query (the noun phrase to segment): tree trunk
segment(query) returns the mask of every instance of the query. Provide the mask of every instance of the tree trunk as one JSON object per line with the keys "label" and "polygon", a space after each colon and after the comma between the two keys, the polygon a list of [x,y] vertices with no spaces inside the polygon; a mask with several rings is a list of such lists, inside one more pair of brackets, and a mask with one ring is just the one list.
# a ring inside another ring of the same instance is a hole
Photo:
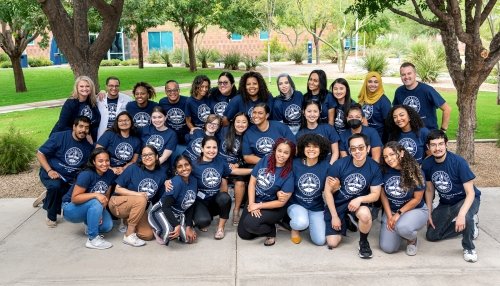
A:
{"label": "tree trunk", "polygon": [[316,64],[320,64],[320,47],[319,43],[320,41],[319,37],[315,36],[313,37],[314,41],[316,54]]}
{"label": "tree trunk", "polygon": [[142,39],[142,34],[141,32],[137,32],[138,50],[138,54],[139,58],[138,61],[138,65],[139,69],[143,69],[144,67],[144,59]]}
{"label": "tree trunk", "polygon": [[497,105],[500,105],[500,63],[497,63]]}
{"label": "tree trunk", "polygon": [[191,72],[193,72],[197,70],[196,61],[195,49],[194,44],[195,40],[194,39],[195,37],[196,36],[191,33],[189,35],[189,41],[187,41],[188,48],[189,62],[189,67]]}
{"label": "tree trunk", "polygon": [[475,151],[474,140],[476,120],[476,106],[477,94],[479,90],[479,87],[464,85],[464,89],[461,91],[457,91],[457,103],[459,111],[459,136],[457,136],[457,153],[461,155],[466,160],[471,164],[475,164],[474,157]]}
{"label": "tree trunk", "polygon": [[99,63],[95,64],[96,63],[91,63],[82,59],[78,59],[77,61],[72,63],[70,66],[72,70],[75,77],[75,78],[79,76],[87,76],[91,78],[95,85],[96,91],[100,90],[98,78]]}
{"label": "tree trunk", "polygon": [[24,75],[22,67],[21,68],[20,56],[13,56],[11,57],[10,57],[14,74],[16,90],[16,92],[25,92],[27,91],[27,87],[26,87]]}
{"label": "tree trunk", "polygon": [[337,61],[337,65],[339,70],[339,72],[344,73],[345,71],[345,64],[346,66],[345,59],[345,50],[343,44],[343,38],[339,38],[338,57]]}

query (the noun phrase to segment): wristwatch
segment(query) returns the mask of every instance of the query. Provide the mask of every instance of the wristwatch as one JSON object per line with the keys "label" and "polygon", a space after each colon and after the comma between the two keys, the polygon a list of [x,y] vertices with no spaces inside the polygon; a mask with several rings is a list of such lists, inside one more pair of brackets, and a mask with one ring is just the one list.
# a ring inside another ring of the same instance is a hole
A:
{"label": "wristwatch", "polygon": [[402,213],[400,209],[399,208],[396,212],[397,214],[402,215]]}

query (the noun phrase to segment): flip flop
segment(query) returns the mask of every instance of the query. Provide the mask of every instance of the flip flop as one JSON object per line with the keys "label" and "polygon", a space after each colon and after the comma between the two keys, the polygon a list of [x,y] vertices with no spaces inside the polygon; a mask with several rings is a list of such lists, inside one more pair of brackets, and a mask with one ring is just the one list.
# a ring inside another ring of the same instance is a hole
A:
{"label": "flip flop", "polygon": [[275,237],[267,237],[264,243],[265,246],[272,246],[274,245],[276,241],[275,242]]}

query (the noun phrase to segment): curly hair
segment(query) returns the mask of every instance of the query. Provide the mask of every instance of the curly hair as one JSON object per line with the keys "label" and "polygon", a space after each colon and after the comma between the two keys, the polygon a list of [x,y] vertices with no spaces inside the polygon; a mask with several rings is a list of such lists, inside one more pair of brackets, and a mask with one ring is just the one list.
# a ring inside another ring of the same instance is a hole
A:
{"label": "curly hair", "polygon": [[139,82],[135,84],[133,88],[133,93],[135,96],[136,89],[140,87],[144,87],[146,90],[148,94],[148,99],[153,99],[156,97],[156,93],[155,90],[149,83],[145,82]]}
{"label": "curly hair", "polygon": [[196,97],[199,90],[204,82],[207,82],[208,84],[208,90],[210,90],[210,79],[205,75],[197,75],[193,80],[190,92],[191,97]]}
{"label": "curly hair", "polygon": [[289,146],[291,150],[290,151],[290,155],[282,169],[280,175],[280,177],[284,178],[288,176],[292,171],[292,163],[295,156],[296,147],[294,143],[288,139],[280,137],[281,138],[278,138],[273,146],[271,153],[269,154],[269,158],[267,168],[267,172],[274,174],[275,174],[276,168],[276,151],[277,147],[281,144],[285,144]]}
{"label": "curly hair", "polygon": [[242,97],[242,98],[245,104],[251,101],[250,97],[247,92],[246,89],[246,84],[248,79],[252,77],[256,79],[258,84],[259,89],[257,95],[259,100],[267,103],[271,95],[268,89],[266,82],[261,74],[257,72],[253,71],[250,71],[246,73],[240,78],[239,87],[239,93]]}
{"label": "curly hair", "polygon": [[309,133],[303,135],[298,138],[297,145],[297,157],[304,159],[306,158],[304,151],[307,146],[311,145],[319,147],[320,151],[319,158],[318,156],[318,161],[322,161],[327,157],[331,150],[330,142],[324,137],[318,134],[313,133]]}
{"label": "curly hair", "polygon": [[393,117],[394,114],[397,109],[405,109],[409,117],[409,122],[411,129],[411,131],[415,133],[417,137],[420,135],[420,129],[424,127],[424,124],[418,113],[411,107],[407,105],[397,105],[392,107],[386,119],[385,126],[385,130],[389,131],[388,141],[394,141],[398,140],[402,131],[400,127],[395,124]]}
{"label": "curly hair", "polygon": [[[402,190],[406,192],[417,187],[425,184],[425,180],[422,173],[421,168],[417,161],[414,158],[399,142],[395,141],[390,141],[386,143],[383,149],[390,148],[394,152],[395,152],[401,167],[401,175],[400,186]],[[385,160],[381,160],[382,171],[386,173],[389,167]],[[400,152],[403,152],[403,156],[399,156]]]}

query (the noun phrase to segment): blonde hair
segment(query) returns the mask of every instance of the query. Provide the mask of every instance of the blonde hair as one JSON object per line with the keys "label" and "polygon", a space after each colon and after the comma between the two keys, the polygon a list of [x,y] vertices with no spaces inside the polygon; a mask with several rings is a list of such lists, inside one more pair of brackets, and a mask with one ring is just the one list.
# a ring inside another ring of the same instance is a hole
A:
{"label": "blonde hair", "polygon": [[91,93],[87,99],[87,101],[92,107],[96,107],[97,102],[96,99],[96,91],[94,82],[87,76],[80,76],[76,78],[74,83],[72,95],[69,97],[75,99],[79,99],[78,89],[78,85],[80,81],[85,81],[89,84],[91,89]]}

